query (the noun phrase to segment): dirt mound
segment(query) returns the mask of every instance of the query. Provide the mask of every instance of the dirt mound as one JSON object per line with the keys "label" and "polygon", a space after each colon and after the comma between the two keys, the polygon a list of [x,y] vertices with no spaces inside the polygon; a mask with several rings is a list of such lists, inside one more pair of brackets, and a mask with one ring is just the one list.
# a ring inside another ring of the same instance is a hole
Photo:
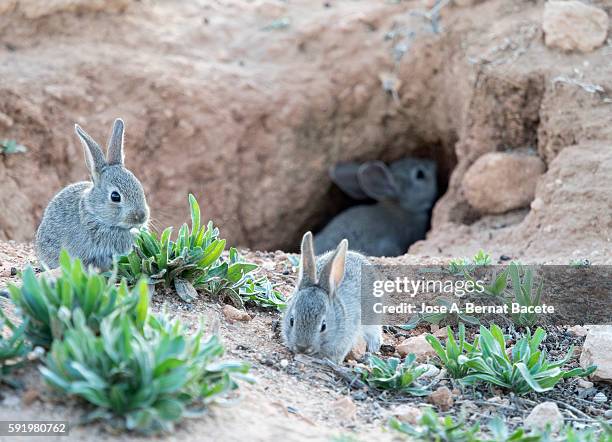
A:
{"label": "dirt mound", "polygon": [[[123,116],[127,125],[127,165],[143,180],[157,225],[178,224],[184,220],[187,191],[200,197],[205,215],[215,220],[232,243],[261,249],[294,248],[303,230],[316,226],[337,211],[326,172],[329,165],[346,160],[382,159],[389,161],[409,154],[438,159],[443,171],[442,186],[449,188],[436,206],[428,239],[413,246],[410,252],[433,255],[467,254],[482,247],[498,254],[561,262],[576,254],[596,262],[610,261],[603,252],[609,246],[612,191],[607,181],[612,163],[612,129],[610,125],[612,74],[610,43],[588,54],[567,54],[545,47],[541,31],[543,2],[529,2],[515,6],[494,0],[467,7],[444,7],[440,21],[422,16],[425,2],[326,2],[313,6],[311,2],[154,2],[58,0],[46,3],[12,0],[0,8],[0,77],[0,135],[30,147],[25,155],[1,156],[0,238],[31,240],[45,204],[63,185],[86,177],[81,148],[71,128],[75,120],[101,141],[106,137],[113,118]],[[528,150],[544,159],[548,170],[539,182],[533,207],[495,216],[479,213],[466,201],[461,184],[464,173],[484,152]],[[602,1],[593,4],[612,11]]]}

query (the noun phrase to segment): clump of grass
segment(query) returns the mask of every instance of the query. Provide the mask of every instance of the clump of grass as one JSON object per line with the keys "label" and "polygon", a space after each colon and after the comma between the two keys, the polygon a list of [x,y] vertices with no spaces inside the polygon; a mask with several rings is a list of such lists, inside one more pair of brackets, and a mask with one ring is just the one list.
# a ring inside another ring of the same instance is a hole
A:
{"label": "clump of grass", "polygon": [[401,422],[395,419],[390,420],[389,425],[391,428],[409,436],[414,440],[425,441],[473,442],[478,441],[477,435],[479,431],[479,424],[468,426],[463,418],[456,420],[449,416],[440,419],[435,411],[428,407],[424,411],[416,426]]}
{"label": "clump of grass", "polygon": [[23,153],[27,152],[27,148],[19,143],[15,140],[9,139],[0,140],[0,154],[10,154]]}
{"label": "clump of grass", "polygon": [[460,379],[466,376],[469,372],[469,368],[465,363],[469,357],[473,355],[478,346],[477,338],[473,344],[466,341],[465,334],[465,326],[459,323],[459,331],[456,339],[451,327],[447,327],[447,331],[448,337],[444,346],[436,337],[430,334],[426,336],[426,340],[434,350],[450,376],[456,379]]}
{"label": "clump of grass", "polygon": [[180,297],[187,302],[191,302],[198,296],[197,289],[205,290],[213,296],[229,298],[233,304],[242,307],[245,300],[264,307],[284,308],[285,302],[283,296],[270,285],[264,276],[255,276],[258,266],[244,261],[233,247],[229,252],[229,259],[223,259],[222,255],[225,249],[226,241],[219,238],[219,230],[210,222],[205,226],[201,224],[200,206],[194,196],[190,194],[191,226],[184,224],[179,230],[176,240],[172,240],[172,227],[166,228],[159,237],[154,233],[144,229],[139,232],[132,251],[118,260],[118,275],[132,284],[144,277],[150,285],[162,284],[166,287],[174,287]]}
{"label": "clump of grass", "polygon": [[511,349],[507,349],[505,338],[502,331],[497,325],[493,324],[489,330],[481,325],[479,338],[474,350],[464,358],[458,359],[458,364],[467,366],[468,374],[461,379],[464,384],[471,384],[481,381],[501,387],[520,395],[533,391],[542,392],[550,390],[562,379],[579,376],[587,376],[594,372],[597,367],[593,366],[586,369],[578,368],[563,372],[562,368],[572,355],[573,348],[570,348],[565,357],[557,361],[550,361],[546,351],[538,348],[547,335],[543,329],[538,328],[532,336],[529,329],[526,335],[519,339]]}
{"label": "clump of grass", "polygon": [[205,340],[201,331],[190,337],[181,323],[164,315],[150,315],[148,311],[148,294],[141,293],[136,313],[133,317],[118,310],[101,321],[99,335],[88,326],[84,313],[79,309],[74,313],[73,326],[66,330],[63,339],[54,341],[41,372],[45,381],[61,393],[87,400],[94,408],[87,416],[85,420],[110,420],[122,428],[146,433],[171,430],[175,422],[202,411],[203,406],[237,388],[239,379],[247,379],[248,365],[240,362],[222,362],[223,347],[215,335]]}
{"label": "clump of grass", "polygon": [[414,382],[427,371],[427,367],[419,367],[416,363],[416,355],[412,353],[405,357],[403,363],[400,359],[392,357],[384,360],[373,355],[369,356],[369,366],[365,369],[357,369],[361,374],[362,379],[370,386],[382,390],[390,390],[398,392],[405,392],[412,395],[421,396],[429,394],[428,389]]}
{"label": "clump of grass", "polygon": [[124,281],[118,287],[113,278],[108,279],[90,269],[85,269],[79,259],[71,259],[66,250],[60,253],[60,264],[61,274],[55,281],[43,277],[37,278],[32,268],[27,266],[22,275],[22,285],[19,287],[13,284],[9,285],[9,291],[13,301],[25,319],[25,336],[33,345],[48,348],[54,339],[61,339],[66,329],[70,324],[74,310],[80,309],[88,326],[96,333],[99,329],[101,321],[117,309],[135,304],[136,292],[146,291],[146,284],[142,283],[131,292]]}
{"label": "clump of grass", "polygon": [[15,387],[15,383],[7,376],[11,370],[21,365],[29,350],[29,346],[25,340],[25,322],[18,326],[8,319],[0,308],[0,383],[4,382]]}

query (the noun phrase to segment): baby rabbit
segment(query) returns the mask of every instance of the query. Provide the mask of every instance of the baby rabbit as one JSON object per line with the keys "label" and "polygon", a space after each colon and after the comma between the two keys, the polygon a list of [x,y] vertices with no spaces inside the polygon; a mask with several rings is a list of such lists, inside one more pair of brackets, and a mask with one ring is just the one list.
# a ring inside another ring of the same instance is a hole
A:
{"label": "baby rabbit", "polygon": [[86,162],[92,181],[75,183],[66,187],[53,198],[46,209],[36,235],[35,244],[36,253],[41,264],[51,269],[59,266],[59,256],[61,249],[65,248],[70,255],[81,259],[85,265],[91,265],[103,271],[110,269],[114,256],[125,254],[132,250],[133,238],[130,230],[147,224],[149,212],[142,185],[130,171],[124,168],[124,122],[116,118],[109,141],[106,159],[98,144],[79,126],[75,125],[76,132],[84,148]]}
{"label": "baby rabbit", "polygon": [[368,256],[396,256],[404,254],[412,243],[425,237],[429,221],[429,212],[437,196],[436,165],[433,161],[421,159],[406,158],[395,162],[389,167],[378,161],[368,162],[363,164],[353,163],[340,164],[329,170],[331,178],[345,193],[355,199],[364,199],[371,198],[379,202],[372,205],[361,205],[350,207],[336,216],[315,236],[315,253],[320,254],[331,249],[343,238],[348,238],[351,248]]}
{"label": "baby rabbit", "polygon": [[382,338],[382,327],[378,325],[361,326],[361,307],[360,290],[362,265],[370,264],[365,257],[355,252],[347,252],[348,242],[344,238],[334,252],[330,252],[320,257],[316,263],[313,248],[313,238],[311,232],[307,232],[303,237],[301,245],[301,254],[300,273],[296,289],[287,308],[282,321],[282,335],[287,346],[294,352],[320,356],[338,364],[342,362],[360,335],[364,337],[368,351],[374,352],[379,350]]}

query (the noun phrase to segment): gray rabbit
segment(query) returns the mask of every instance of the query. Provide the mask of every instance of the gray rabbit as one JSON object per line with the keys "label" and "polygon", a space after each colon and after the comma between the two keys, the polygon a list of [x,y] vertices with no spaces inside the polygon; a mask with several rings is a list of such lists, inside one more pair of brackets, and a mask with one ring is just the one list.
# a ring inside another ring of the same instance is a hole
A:
{"label": "gray rabbit", "polygon": [[369,263],[365,257],[355,252],[347,252],[348,244],[346,238],[340,242],[335,251],[327,253],[315,261],[312,234],[308,232],[302,237],[300,271],[296,289],[284,314],[282,322],[282,335],[287,346],[294,352],[320,356],[336,363],[341,363],[353,346],[360,335],[364,337],[368,351],[374,352],[379,350],[382,338],[382,327],[378,325],[361,326],[361,302],[360,298],[361,272]]}
{"label": "gray rabbit", "polygon": [[59,266],[59,255],[62,248],[66,249],[70,255],[81,259],[85,265],[91,265],[103,271],[109,269],[112,265],[113,257],[128,253],[133,246],[133,236],[130,230],[147,224],[149,212],[141,182],[124,166],[124,122],[118,118],[114,123],[108,146],[106,159],[100,146],[79,126],[75,125],[76,132],[84,148],[86,162],[92,181],[71,184],[59,192],[51,201],[46,209],[36,235],[35,248],[39,261],[50,270]]}
{"label": "gray rabbit", "polygon": [[315,250],[317,254],[330,250],[343,238],[348,238],[351,248],[368,256],[398,256],[404,254],[412,243],[425,237],[429,221],[429,212],[437,196],[437,183],[436,164],[430,160],[406,158],[393,163],[388,167],[380,161],[367,162],[363,164],[355,163],[340,164],[330,169],[331,179],[346,193],[354,199],[375,199],[377,204],[353,206],[340,213],[327,224],[315,237]]}

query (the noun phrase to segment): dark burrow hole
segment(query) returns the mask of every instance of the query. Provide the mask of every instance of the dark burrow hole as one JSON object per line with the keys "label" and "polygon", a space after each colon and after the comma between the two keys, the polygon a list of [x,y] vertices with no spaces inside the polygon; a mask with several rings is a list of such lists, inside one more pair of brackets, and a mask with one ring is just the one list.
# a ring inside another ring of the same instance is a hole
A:
{"label": "dark burrow hole", "polygon": [[[457,163],[453,142],[446,146],[441,144],[431,145],[425,145],[421,148],[399,156],[396,150],[393,154],[384,154],[378,158],[361,158],[352,160],[361,164],[367,161],[381,161],[388,165],[404,158],[427,159],[436,163],[437,171],[437,176],[436,180],[438,192],[434,202],[428,214],[426,233],[431,229],[431,215],[436,203],[447,191],[451,174]],[[354,206],[361,205],[373,205],[378,202],[373,199],[353,199],[329,178],[325,184],[329,189],[320,202],[320,206],[324,209],[316,218],[308,220],[301,231],[304,232],[309,230],[313,232],[316,238],[318,233],[331,221],[344,211]],[[289,252],[299,253],[299,249],[295,248]],[[300,244],[300,238],[296,238],[295,244]],[[425,239],[425,234],[415,240]]]}

